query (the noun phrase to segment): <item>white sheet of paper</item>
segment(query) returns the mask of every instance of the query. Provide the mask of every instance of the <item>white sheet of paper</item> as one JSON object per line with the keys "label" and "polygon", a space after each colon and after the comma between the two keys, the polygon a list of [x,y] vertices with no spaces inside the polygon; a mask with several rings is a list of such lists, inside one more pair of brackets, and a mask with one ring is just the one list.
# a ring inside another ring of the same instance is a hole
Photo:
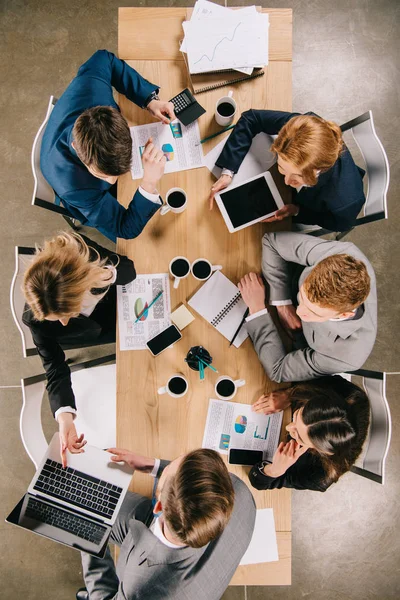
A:
{"label": "white sheet of paper", "polygon": [[194,74],[232,68],[251,67],[259,64],[268,65],[268,37],[269,19],[268,14],[260,14],[260,13],[241,15],[239,11],[231,11],[230,15],[226,14],[222,17],[207,19],[207,28],[202,21],[187,21],[183,23],[190,73]]}
{"label": "white sheet of paper", "polygon": [[[270,152],[270,147],[273,141],[276,136],[271,136],[264,133],[259,133],[254,138],[251,146],[240,167],[238,172],[234,177],[235,185],[250,178],[258,175],[270,169],[276,161],[276,155]],[[228,138],[228,135],[218,143],[204,158],[204,165],[213,173],[216,178],[219,178],[222,169],[216,166],[215,163],[221,153]]]}
{"label": "white sheet of paper", "polygon": [[278,561],[279,559],[273,511],[273,508],[257,509],[254,531],[251,541],[247,550],[240,561],[240,565],[256,564],[261,563]]}
{"label": "white sheet of paper", "polygon": [[197,121],[193,122],[189,126],[185,126],[177,120],[176,120],[167,125],[157,122],[139,126],[130,127],[133,148],[131,172],[133,180],[143,177],[143,167],[141,157],[147,140],[152,136],[154,145],[163,151],[167,159],[165,167],[165,173],[169,173],[202,167],[203,165],[203,151],[200,143],[200,136],[199,127]]}

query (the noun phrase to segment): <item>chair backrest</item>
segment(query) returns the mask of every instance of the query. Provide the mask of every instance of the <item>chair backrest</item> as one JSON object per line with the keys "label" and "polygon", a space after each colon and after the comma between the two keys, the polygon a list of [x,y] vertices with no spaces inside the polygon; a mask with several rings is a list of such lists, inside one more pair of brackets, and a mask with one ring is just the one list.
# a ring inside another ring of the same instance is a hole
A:
{"label": "chair backrest", "polygon": [[363,377],[363,386],[370,402],[370,426],[368,435],[361,458],[361,466],[353,466],[351,470],[355,473],[379,483],[384,484],[385,474],[385,462],[388,452],[391,439],[391,417],[389,405],[386,396],[386,373],[364,370],[359,370],[352,373]]}
{"label": "chair backrest", "polygon": [[22,285],[24,274],[34,257],[35,249],[28,247],[23,247],[15,246],[15,270],[10,289],[10,304],[13,317],[22,339],[23,355],[25,357],[31,356],[37,354],[37,350],[32,338],[31,330],[23,323],[22,319],[25,303],[25,299],[22,290]]}
{"label": "chair backrest", "polygon": [[389,184],[390,174],[389,164],[385,150],[375,131],[373,119],[372,110],[367,112],[341,126],[342,132],[351,130],[353,136],[361,152],[365,162],[368,179],[368,188],[364,210],[364,217],[356,220],[356,225],[388,217],[387,206],[387,193]]}
{"label": "chair backrest", "polygon": [[34,188],[32,200],[32,205],[48,209],[54,212],[70,217],[70,213],[64,208],[55,203],[56,199],[55,193],[53,189],[43,176],[40,166],[40,159],[41,145],[44,132],[49,119],[57,100],[54,96],[50,96],[49,102],[45,118],[36,135],[33,143],[31,157],[31,163],[34,180]]}
{"label": "chair backrest", "polygon": [[[102,448],[112,447],[116,445],[116,375],[115,354],[71,366],[71,378],[78,412],[75,423],[78,433],[83,432],[89,444]],[[47,449],[48,443],[44,434],[41,419],[41,407],[46,385],[46,374],[21,379],[23,403],[20,415],[20,433],[23,444],[28,455],[37,468]],[[115,364],[105,364],[113,361]]]}

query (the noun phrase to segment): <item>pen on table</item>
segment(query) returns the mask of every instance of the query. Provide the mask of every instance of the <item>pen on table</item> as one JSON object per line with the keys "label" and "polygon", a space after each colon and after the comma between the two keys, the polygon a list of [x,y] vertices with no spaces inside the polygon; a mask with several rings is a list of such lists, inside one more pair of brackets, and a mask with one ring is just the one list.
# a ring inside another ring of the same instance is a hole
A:
{"label": "pen on table", "polygon": [[245,321],[249,314],[249,308],[247,308],[245,312],[241,322],[234,335],[229,345],[230,346],[233,344]]}
{"label": "pen on table", "polygon": [[223,133],[232,129],[236,126],[235,125],[231,125],[211,135],[206,137],[199,142],[194,145],[197,146],[206,142],[207,141],[212,139]]}
{"label": "pen on table", "polygon": [[161,296],[163,294],[163,290],[161,290],[146,308],[141,311],[136,320],[134,323],[137,323],[141,318],[149,309]]}

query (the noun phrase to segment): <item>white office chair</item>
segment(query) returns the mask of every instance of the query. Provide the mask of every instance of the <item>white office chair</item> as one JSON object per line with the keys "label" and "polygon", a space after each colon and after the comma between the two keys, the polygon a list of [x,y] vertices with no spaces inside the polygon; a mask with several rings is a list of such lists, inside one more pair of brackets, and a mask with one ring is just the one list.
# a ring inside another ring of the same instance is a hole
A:
{"label": "white office chair", "polygon": [[15,261],[16,265],[14,275],[11,283],[10,294],[10,302],[12,314],[16,325],[20,333],[22,340],[23,354],[24,358],[37,354],[37,350],[32,338],[31,330],[23,323],[22,318],[25,304],[25,300],[22,291],[22,285],[24,273],[32,261],[35,252],[34,248],[15,246]]}
{"label": "white office chair", "polygon": [[[386,373],[365,370],[361,369],[353,372],[352,374],[361,376],[364,389],[369,399],[370,405],[370,425],[368,435],[364,445],[363,451],[356,463],[351,469],[352,472],[384,485],[385,473],[385,463],[388,452],[391,439],[391,417],[389,405],[386,396]],[[341,374],[347,379],[351,380],[351,374]]]}
{"label": "white office chair", "polygon": [[[114,354],[71,366],[71,379],[77,407],[77,416],[75,420],[75,424],[78,434],[84,433],[88,444],[103,448],[116,447],[116,364],[107,364],[116,359]],[[41,408],[46,386],[46,379],[45,374],[21,379],[23,403],[20,415],[20,434],[25,449],[28,455],[37,468],[45,453],[49,444],[44,434],[41,419]]]}
{"label": "white office chair", "polygon": [[34,139],[31,156],[31,163],[34,180],[34,188],[32,200],[32,205],[47,209],[62,215],[63,217],[74,230],[78,229],[74,220],[67,209],[60,205],[53,189],[46,180],[43,175],[40,168],[40,157],[41,145],[44,132],[49,119],[57,100],[54,96],[50,96],[49,104],[45,118],[38,131]]}
{"label": "white office chair", "polygon": [[[374,221],[388,218],[387,201],[387,193],[389,185],[390,175],[390,171],[389,164],[385,150],[376,133],[374,125],[372,111],[367,112],[352,120],[347,122],[341,126],[342,133],[350,130],[360,150],[365,163],[366,172],[368,179],[368,187],[366,197],[366,201],[363,207],[363,216],[356,219],[352,228],[346,231],[338,233],[335,240],[340,240],[357,226]],[[315,229],[315,226],[309,226],[303,225],[300,231],[319,237],[332,231],[321,228]]]}

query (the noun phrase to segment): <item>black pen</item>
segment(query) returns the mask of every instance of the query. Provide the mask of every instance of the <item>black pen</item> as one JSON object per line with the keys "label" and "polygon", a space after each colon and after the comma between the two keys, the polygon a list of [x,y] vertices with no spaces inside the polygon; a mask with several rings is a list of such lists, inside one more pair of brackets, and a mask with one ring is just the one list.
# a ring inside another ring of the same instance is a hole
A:
{"label": "black pen", "polygon": [[245,321],[249,314],[249,308],[247,308],[245,312],[241,322],[234,335],[229,345],[229,347],[232,345],[241,329]]}

